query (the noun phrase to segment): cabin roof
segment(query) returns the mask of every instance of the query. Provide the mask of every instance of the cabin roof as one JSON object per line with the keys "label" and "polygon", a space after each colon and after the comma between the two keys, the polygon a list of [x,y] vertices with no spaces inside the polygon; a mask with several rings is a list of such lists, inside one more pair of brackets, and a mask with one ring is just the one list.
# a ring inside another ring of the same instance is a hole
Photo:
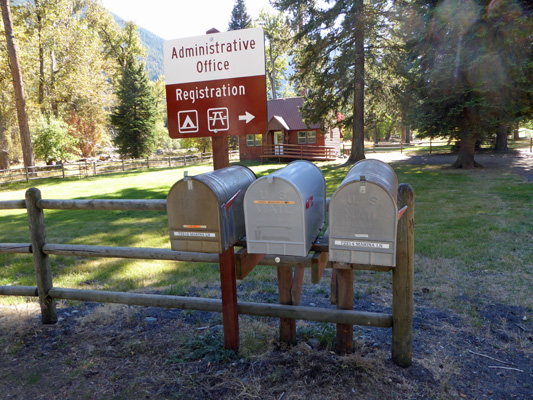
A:
{"label": "cabin roof", "polygon": [[304,101],[302,97],[293,97],[289,98],[270,100],[267,103],[267,110],[269,125],[274,118],[279,123],[280,123],[288,130],[293,130],[316,129],[320,128],[320,124],[313,124],[308,127],[302,119],[299,109],[303,104]]}

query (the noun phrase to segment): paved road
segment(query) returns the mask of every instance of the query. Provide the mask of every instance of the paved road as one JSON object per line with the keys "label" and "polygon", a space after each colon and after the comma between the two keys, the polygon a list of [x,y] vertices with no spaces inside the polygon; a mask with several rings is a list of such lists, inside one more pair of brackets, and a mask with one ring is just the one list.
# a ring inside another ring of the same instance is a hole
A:
{"label": "paved road", "polygon": [[[516,152],[503,153],[487,153],[475,155],[475,160],[485,168],[504,171],[512,171],[524,178],[528,182],[533,182],[533,153],[525,150],[521,150]],[[366,153],[366,158],[372,158],[379,159],[386,162],[397,162],[410,164],[429,165],[447,165],[451,166],[456,159],[458,155],[408,155],[397,153]]]}

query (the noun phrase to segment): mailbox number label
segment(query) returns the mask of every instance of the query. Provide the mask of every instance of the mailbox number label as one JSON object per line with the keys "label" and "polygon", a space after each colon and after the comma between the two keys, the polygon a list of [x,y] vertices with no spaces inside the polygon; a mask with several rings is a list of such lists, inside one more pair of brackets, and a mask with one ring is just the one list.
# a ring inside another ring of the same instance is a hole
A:
{"label": "mailbox number label", "polygon": [[360,241],[340,240],[335,240],[333,244],[341,246],[360,247],[365,248],[386,249],[390,249],[390,245],[385,243],[365,242]]}
{"label": "mailbox number label", "polygon": [[174,231],[173,234],[174,236],[185,237],[204,237],[215,238],[216,234],[215,233],[201,232],[192,232]]}

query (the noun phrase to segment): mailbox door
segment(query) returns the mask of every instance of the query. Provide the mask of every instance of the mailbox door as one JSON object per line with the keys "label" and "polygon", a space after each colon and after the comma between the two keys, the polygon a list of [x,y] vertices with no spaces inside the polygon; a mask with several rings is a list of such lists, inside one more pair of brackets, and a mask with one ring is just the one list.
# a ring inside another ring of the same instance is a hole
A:
{"label": "mailbox door", "polygon": [[304,231],[303,201],[298,191],[286,180],[274,177],[269,180],[267,176],[259,179],[250,186],[245,197],[245,215],[247,247],[248,252],[258,254],[307,255]]}
{"label": "mailbox door", "polygon": [[215,253],[221,253],[223,249],[221,234],[221,222],[219,201],[210,187],[203,182],[193,179],[179,181],[172,187],[167,200],[167,211],[168,215],[172,250],[181,251]]}
{"label": "mailbox door", "polygon": [[380,185],[369,181],[352,181],[339,187],[332,197],[329,209],[329,259],[332,261],[357,264],[389,266],[395,266],[396,252],[396,232],[398,216],[396,202],[391,196],[389,192]]}
{"label": "mailbox door", "polygon": [[220,207],[220,216],[221,242],[223,251],[241,239],[245,236],[244,208],[243,205],[245,193],[252,182],[256,180],[255,173],[247,167],[239,165],[234,165],[229,167],[217,170],[194,177],[208,185],[216,196]]}
{"label": "mailbox door", "polygon": [[382,161],[374,159],[365,159],[357,162],[351,167],[342,183],[343,184],[347,183],[352,180],[360,180],[360,176],[365,176],[366,181],[371,181],[380,185],[385,189],[387,189],[396,202],[398,182],[396,175],[392,167],[388,164]]}

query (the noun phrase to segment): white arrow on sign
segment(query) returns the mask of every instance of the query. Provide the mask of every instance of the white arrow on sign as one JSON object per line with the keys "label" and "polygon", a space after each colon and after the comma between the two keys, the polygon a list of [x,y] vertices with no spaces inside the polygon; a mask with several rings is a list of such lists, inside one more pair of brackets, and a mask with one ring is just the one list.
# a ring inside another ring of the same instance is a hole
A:
{"label": "white arrow on sign", "polygon": [[247,125],[251,120],[255,118],[256,117],[248,112],[246,112],[245,115],[239,115],[239,120],[245,120]]}

